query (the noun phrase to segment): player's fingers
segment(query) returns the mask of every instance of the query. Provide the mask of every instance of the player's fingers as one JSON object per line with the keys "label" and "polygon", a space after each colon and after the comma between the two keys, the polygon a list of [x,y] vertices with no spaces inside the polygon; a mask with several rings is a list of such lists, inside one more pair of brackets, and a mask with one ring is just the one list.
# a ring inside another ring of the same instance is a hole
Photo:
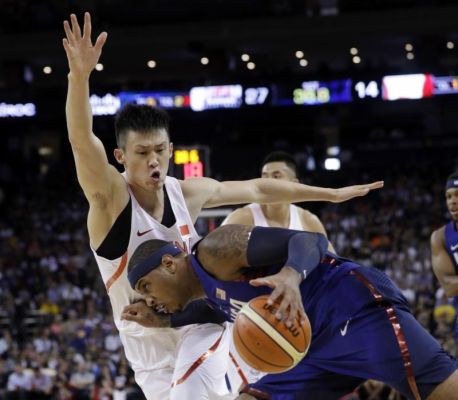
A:
{"label": "player's fingers", "polygon": [[384,187],[384,181],[377,181],[375,182],[374,182],[370,184],[369,185],[369,186],[371,190],[380,188]]}
{"label": "player's fingers", "polygon": [[65,50],[68,55],[70,50],[68,40],[66,38],[62,38],[64,39],[62,40],[64,49]]}
{"label": "player's fingers", "polygon": [[77,40],[81,38],[81,30],[75,14],[71,14],[70,18],[72,27],[72,29],[75,39]]}
{"label": "player's fingers", "polygon": [[285,310],[286,314],[285,319],[285,323],[287,327],[291,327],[298,318],[298,308],[295,302],[291,302],[289,306],[289,312],[288,309]]}
{"label": "player's fingers", "polygon": [[70,26],[69,22],[66,19],[63,23],[64,29],[65,32],[69,43],[72,45],[75,39],[71,29]]}
{"label": "player's fingers", "polygon": [[268,286],[273,288],[275,286],[271,280],[266,278],[257,278],[259,279],[254,279],[249,281],[250,285],[258,287],[259,286]]}
{"label": "player's fingers", "polygon": [[283,290],[281,287],[278,287],[272,286],[274,289],[270,295],[267,301],[268,306],[269,305],[272,305],[282,296]]}
{"label": "player's fingers", "polygon": [[307,317],[302,301],[299,303],[298,312],[298,317],[301,323],[302,324],[306,322]]}
{"label": "player's fingers", "polygon": [[87,12],[85,12],[84,16],[83,35],[83,39],[85,40],[89,40],[90,42],[91,36],[91,32],[92,28],[91,23],[91,18],[89,13]]}
{"label": "player's fingers", "polygon": [[121,316],[121,320],[125,320],[129,321],[138,322],[139,319],[138,315],[130,313],[122,313]]}
{"label": "player's fingers", "polygon": [[276,315],[277,319],[282,320],[288,320],[288,309],[290,309],[292,305],[291,299],[287,296],[283,296],[282,300],[280,302]]}
{"label": "player's fingers", "polygon": [[97,38],[96,42],[94,46],[97,51],[101,51],[107,39],[107,32],[102,32]]}

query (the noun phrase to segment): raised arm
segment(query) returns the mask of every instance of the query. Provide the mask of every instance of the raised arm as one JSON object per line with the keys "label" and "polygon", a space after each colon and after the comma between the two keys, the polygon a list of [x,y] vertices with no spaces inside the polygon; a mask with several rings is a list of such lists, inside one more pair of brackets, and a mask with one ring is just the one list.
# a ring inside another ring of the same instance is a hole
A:
{"label": "raised arm", "polygon": [[194,208],[200,204],[200,207],[208,208],[226,205],[257,202],[261,204],[290,203],[309,201],[319,201],[342,202],[355,197],[366,195],[369,191],[383,187],[383,182],[380,181],[369,184],[350,186],[336,189],[316,187],[293,182],[289,182],[275,179],[265,178],[261,178],[244,181],[229,181],[221,182],[208,178],[191,178],[181,182],[183,193],[190,203],[191,208]]}
{"label": "raised arm", "polygon": [[433,271],[448,297],[458,296],[458,276],[453,263],[445,248],[444,227],[433,232],[431,236],[431,243],[432,263]]}
{"label": "raised arm", "polygon": [[[83,32],[82,32],[75,15],[71,15],[71,26],[68,21],[64,21],[64,28],[66,36],[63,40],[63,44],[67,57],[70,71],[68,75],[68,88],[66,108],[68,135],[75,161],[78,180],[91,206],[88,224],[92,244],[97,245],[105,235],[112,223],[112,219],[110,215],[113,211],[111,207],[115,189],[124,185],[123,179],[117,170],[109,164],[105,150],[102,143],[92,132],[92,114],[89,99],[89,77],[98,61],[107,36],[105,32],[99,35],[94,45],[91,41],[91,21],[89,13],[85,13]],[[124,190],[126,199],[118,199],[123,203],[127,203],[128,190]]]}

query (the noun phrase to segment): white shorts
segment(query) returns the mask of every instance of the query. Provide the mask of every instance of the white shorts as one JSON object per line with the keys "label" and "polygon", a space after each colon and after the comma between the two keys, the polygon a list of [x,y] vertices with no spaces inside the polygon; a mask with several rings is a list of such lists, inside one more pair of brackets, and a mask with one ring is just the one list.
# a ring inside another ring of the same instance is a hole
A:
{"label": "white shorts", "polygon": [[184,334],[179,342],[174,374],[173,373],[172,384],[171,400],[233,399],[236,396],[230,395],[225,376],[228,368],[228,356],[231,332],[227,325],[205,324],[194,326]]}

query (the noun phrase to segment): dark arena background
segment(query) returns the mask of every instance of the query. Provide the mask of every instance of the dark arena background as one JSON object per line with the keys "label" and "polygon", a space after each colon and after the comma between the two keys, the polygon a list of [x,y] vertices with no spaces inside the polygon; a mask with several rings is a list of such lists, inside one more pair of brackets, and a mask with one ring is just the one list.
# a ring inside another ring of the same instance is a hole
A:
{"label": "dark arena background", "polygon": [[[73,157],[66,133],[65,110],[68,66],[62,43],[62,21],[74,12],[81,23],[84,10],[92,14],[94,35],[107,30],[108,40],[90,82],[94,132],[104,143],[110,162],[115,164],[114,113],[127,102],[161,106],[171,114],[171,137],[175,147],[170,173],[176,177],[207,176],[220,180],[238,180],[260,177],[260,163],[268,152],[281,149],[292,154],[299,165],[300,182],[332,188],[384,179],[385,188],[342,204],[320,203],[300,204],[320,217],[338,254],[383,269],[399,286],[410,303],[417,320],[452,354],[456,356],[455,309],[432,273],[430,234],[449,220],[445,204],[445,179],[458,168],[458,2],[450,0],[186,0],[75,0],[71,1],[0,0],[0,399],[143,399],[125,357],[112,317],[109,300],[89,246],[86,223],[88,205],[77,182]],[[401,399],[388,387],[370,380],[348,399]],[[196,224],[201,235],[220,225],[230,208],[205,210]],[[19,388],[12,385],[13,376],[27,376]]]}

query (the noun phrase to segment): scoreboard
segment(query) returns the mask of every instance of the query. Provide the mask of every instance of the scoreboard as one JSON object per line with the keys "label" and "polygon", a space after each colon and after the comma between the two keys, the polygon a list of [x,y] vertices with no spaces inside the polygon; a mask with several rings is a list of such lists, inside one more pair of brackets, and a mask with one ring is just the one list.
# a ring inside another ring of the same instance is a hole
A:
{"label": "scoreboard", "polygon": [[197,145],[195,146],[178,146],[173,150],[172,163],[170,163],[170,175],[182,180],[192,177],[202,177],[210,175],[210,150],[208,146]]}

